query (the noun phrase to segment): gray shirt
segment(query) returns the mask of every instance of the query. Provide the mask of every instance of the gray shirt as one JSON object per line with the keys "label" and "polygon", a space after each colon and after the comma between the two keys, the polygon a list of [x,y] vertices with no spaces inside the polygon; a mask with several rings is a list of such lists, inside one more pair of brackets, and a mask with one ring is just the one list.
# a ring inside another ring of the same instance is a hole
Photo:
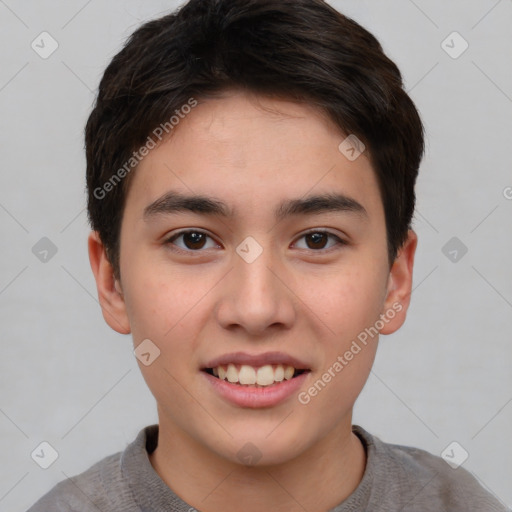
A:
{"label": "gray shirt", "polygon": [[[381,511],[390,512],[506,512],[506,508],[495,498],[485,490],[469,472],[462,468],[453,469],[441,458],[419,449],[385,443],[358,426],[353,426],[354,433],[361,439],[367,454],[367,463],[362,480],[354,492],[345,500],[329,512]],[[147,455],[156,448],[158,440],[158,425],[151,425],[141,430],[136,439],[121,452],[106,457],[81,474],[59,483],[27,511],[30,512],[192,512],[196,510],[179,498],[164,482],[154,470]]]}

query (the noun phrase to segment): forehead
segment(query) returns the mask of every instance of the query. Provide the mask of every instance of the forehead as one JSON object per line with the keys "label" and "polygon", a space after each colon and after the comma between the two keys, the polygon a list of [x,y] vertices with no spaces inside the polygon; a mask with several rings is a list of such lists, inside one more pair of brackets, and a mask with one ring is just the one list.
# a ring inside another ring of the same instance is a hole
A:
{"label": "forehead", "polygon": [[379,208],[380,200],[376,178],[369,159],[364,153],[352,162],[338,147],[348,137],[320,112],[310,105],[246,95],[241,93],[233,93],[223,97],[202,102],[180,120],[169,138],[149,153],[138,166],[129,189],[127,203],[141,212],[168,190],[178,190],[188,195],[197,194],[223,198],[234,213],[241,214],[247,210],[257,213],[272,209],[272,213],[284,198],[298,198],[314,194],[339,193],[358,201],[368,210]]}

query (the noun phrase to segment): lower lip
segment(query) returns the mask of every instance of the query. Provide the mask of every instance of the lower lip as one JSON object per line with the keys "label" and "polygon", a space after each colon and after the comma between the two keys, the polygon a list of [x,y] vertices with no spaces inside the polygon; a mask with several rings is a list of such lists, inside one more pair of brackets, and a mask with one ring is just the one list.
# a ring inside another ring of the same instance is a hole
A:
{"label": "lower lip", "polygon": [[220,379],[202,371],[202,373],[216,392],[228,401],[240,407],[253,408],[261,408],[274,406],[282,402],[298,392],[310,372],[305,372],[289,380],[285,380],[280,383],[265,387],[245,386],[234,384]]}

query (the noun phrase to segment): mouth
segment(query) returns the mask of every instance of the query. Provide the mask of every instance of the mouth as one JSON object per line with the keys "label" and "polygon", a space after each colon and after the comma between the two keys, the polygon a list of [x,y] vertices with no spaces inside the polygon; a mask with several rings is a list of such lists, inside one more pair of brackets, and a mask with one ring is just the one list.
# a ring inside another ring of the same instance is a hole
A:
{"label": "mouth", "polygon": [[243,364],[228,363],[215,366],[216,367],[204,368],[202,371],[220,380],[242,387],[268,388],[296,378],[305,373],[310,373],[309,369],[296,368],[292,365],[276,364],[266,364],[262,366],[255,366]]}
{"label": "mouth", "polygon": [[313,370],[303,361],[282,352],[269,352],[257,354],[252,354],[245,352],[235,352],[220,356],[205,363],[200,372],[205,377],[205,381],[210,390],[223,400],[237,407],[246,408],[267,408],[289,403],[293,398],[307,383],[309,375]]}

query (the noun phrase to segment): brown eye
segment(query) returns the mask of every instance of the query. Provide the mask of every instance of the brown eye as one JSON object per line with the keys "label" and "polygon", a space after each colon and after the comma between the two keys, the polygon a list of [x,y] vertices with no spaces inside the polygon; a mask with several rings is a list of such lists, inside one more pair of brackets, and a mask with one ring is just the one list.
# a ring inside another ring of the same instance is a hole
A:
{"label": "brown eye", "polygon": [[346,242],[333,233],[326,231],[320,231],[312,231],[308,233],[303,234],[299,239],[300,240],[304,239],[307,242],[301,247],[298,245],[300,249],[310,249],[319,252],[323,250],[328,250],[332,248],[337,245],[345,245]]}
{"label": "brown eye", "polygon": [[[213,240],[210,236],[203,232],[195,230],[190,230],[186,231],[183,231],[172,236],[165,243],[176,247],[175,250],[185,252],[197,252],[202,249],[215,247],[217,245],[214,243],[208,247],[207,245],[208,239]],[[181,239],[181,243],[175,243]]]}
{"label": "brown eye", "polygon": [[306,239],[311,243],[308,243],[308,247],[314,249],[323,249],[328,241],[328,237],[326,233],[321,232],[318,232],[305,235]]}
{"label": "brown eye", "polygon": [[194,232],[189,232],[182,235],[184,243],[189,249],[200,249],[205,245],[206,236],[204,233]]}

